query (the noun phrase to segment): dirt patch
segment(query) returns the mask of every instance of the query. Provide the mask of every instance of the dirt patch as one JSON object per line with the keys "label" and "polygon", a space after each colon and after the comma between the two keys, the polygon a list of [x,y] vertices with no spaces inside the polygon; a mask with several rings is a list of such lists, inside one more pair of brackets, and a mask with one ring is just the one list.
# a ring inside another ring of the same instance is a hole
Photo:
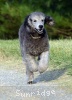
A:
{"label": "dirt patch", "polygon": [[65,70],[56,70],[44,73],[42,75],[37,75],[37,74],[36,72],[37,78],[36,77],[34,81],[37,83],[30,85],[26,84],[26,80],[27,78],[25,74],[24,72],[24,74],[16,71],[10,70],[0,70],[0,100],[25,100],[23,99],[28,100],[49,100],[47,99],[52,100],[71,100],[72,96],[72,94],[66,92],[62,89],[61,89],[57,86],[59,85],[55,83],[54,84],[52,80],[58,79],[59,76],[60,78],[61,74],[62,76]]}

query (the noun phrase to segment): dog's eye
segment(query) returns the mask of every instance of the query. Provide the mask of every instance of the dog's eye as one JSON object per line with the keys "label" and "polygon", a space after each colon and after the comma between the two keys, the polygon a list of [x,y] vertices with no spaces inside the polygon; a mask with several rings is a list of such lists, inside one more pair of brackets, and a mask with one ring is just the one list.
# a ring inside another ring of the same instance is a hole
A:
{"label": "dog's eye", "polygon": [[34,20],[34,22],[37,22],[37,20]]}
{"label": "dog's eye", "polygon": [[41,21],[43,22],[45,20],[42,19]]}

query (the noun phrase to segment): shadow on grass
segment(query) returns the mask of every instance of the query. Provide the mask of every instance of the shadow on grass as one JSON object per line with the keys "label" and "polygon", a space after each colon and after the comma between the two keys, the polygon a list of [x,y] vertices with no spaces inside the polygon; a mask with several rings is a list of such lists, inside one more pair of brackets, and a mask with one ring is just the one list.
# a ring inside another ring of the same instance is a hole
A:
{"label": "shadow on grass", "polygon": [[40,74],[36,79],[35,77],[34,83],[40,82],[43,81],[47,82],[48,81],[56,80],[57,79],[65,73],[66,69],[64,68],[62,69],[58,69],[50,71],[45,71],[47,72]]}

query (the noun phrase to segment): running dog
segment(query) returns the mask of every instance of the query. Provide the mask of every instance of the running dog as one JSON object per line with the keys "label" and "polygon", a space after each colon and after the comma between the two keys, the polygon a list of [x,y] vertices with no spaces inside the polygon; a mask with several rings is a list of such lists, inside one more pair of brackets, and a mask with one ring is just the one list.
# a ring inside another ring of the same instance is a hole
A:
{"label": "running dog", "polygon": [[[32,84],[34,77],[34,72],[39,71],[41,73],[42,73],[47,70],[48,66],[49,54],[49,42],[48,35],[44,27],[45,24],[47,24],[51,26],[55,23],[54,22],[52,18],[53,17],[47,16],[43,13],[41,12],[34,12],[32,13],[25,18],[25,20],[21,26],[19,30],[19,36],[21,51],[22,56],[26,66],[26,74],[28,78],[27,83]],[[37,61],[36,59],[37,57]]]}

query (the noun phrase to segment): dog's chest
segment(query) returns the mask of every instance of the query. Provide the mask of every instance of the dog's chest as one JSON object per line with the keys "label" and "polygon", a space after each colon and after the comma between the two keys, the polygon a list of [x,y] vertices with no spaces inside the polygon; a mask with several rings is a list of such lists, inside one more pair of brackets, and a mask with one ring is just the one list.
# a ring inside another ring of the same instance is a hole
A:
{"label": "dog's chest", "polygon": [[43,52],[47,51],[48,49],[48,39],[46,38],[42,38],[40,39],[27,39],[25,42],[26,52],[32,55],[37,56]]}

